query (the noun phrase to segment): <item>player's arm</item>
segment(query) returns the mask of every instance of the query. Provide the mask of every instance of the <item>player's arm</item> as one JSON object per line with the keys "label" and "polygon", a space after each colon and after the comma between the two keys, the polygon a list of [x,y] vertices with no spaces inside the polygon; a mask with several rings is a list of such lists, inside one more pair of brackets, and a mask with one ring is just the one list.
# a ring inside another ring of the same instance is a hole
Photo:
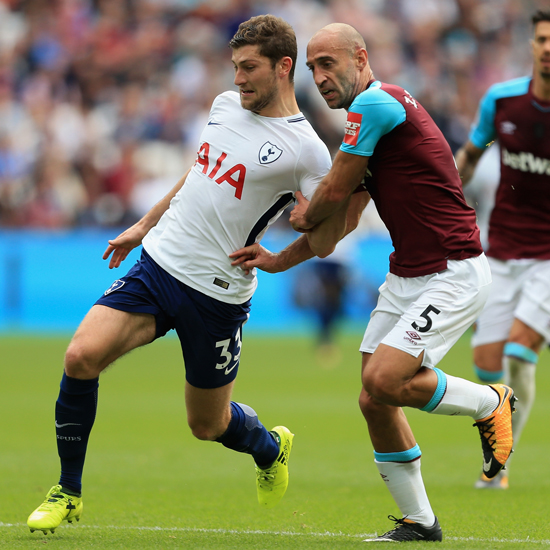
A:
{"label": "player's arm", "polygon": [[467,185],[473,176],[475,169],[485,149],[486,148],[480,148],[476,146],[468,139],[462,147],[456,152],[455,159],[458,172],[462,180],[463,186]]}
{"label": "player's arm", "polygon": [[323,258],[329,256],[334,250],[338,242],[345,236],[356,228],[358,224],[363,211],[370,200],[370,195],[366,190],[362,189],[358,192],[353,194],[345,200],[343,204],[337,211],[310,230],[306,234],[310,248],[316,256]]}
{"label": "player's arm", "polygon": [[311,229],[330,216],[335,214],[338,210],[344,207],[352,194],[360,184],[366,173],[370,157],[351,154],[339,150],[335,158],[331,169],[319,185],[308,207],[301,206],[292,210],[290,221],[294,229],[302,232]]}
{"label": "player's arm", "polygon": [[108,241],[109,244],[103,255],[104,261],[112,254],[109,264],[110,269],[119,267],[121,263],[133,249],[140,245],[143,239],[150,229],[156,225],[169,206],[172,199],[182,187],[191,169],[190,168],[165,197],[154,206],[137,222],[114,239]]}
{"label": "player's arm", "polygon": [[[275,273],[285,271],[316,255],[312,249],[310,239],[311,233],[307,232],[278,253],[273,253],[257,243],[233,252],[229,257],[233,260],[231,265],[241,267],[247,275],[251,269],[257,268],[270,273]],[[349,201],[344,223],[345,227],[340,236],[342,238],[357,227],[362,213],[371,198],[367,192],[360,192],[352,195]],[[299,201],[309,202],[300,195]],[[321,237],[323,233],[319,232],[316,237]],[[330,251],[334,251],[334,245]]]}

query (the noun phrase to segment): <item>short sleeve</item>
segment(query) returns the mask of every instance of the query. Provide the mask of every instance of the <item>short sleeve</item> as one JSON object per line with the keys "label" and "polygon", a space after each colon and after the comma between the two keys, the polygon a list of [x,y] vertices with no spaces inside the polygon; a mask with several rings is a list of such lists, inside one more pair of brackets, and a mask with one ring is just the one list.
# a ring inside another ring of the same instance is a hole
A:
{"label": "short sleeve", "polygon": [[489,89],[482,99],[479,106],[475,121],[472,125],[469,136],[469,140],[478,148],[483,149],[496,138],[496,133],[494,121],[496,110],[496,98],[493,87]]}
{"label": "short sleeve", "polygon": [[311,200],[317,187],[324,177],[330,170],[332,164],[330,154],[325,144],[320,139],[317,139],[306,142],[299,158],[298,172],[297,176],[300,190],[306,199]]}
{"label": "short sleeve", "polygon": [[364,92],[357,97],[349,108],[344,137],[340,150],[344,152],[362,156],[372,156],[377,143],[380,139],[406,120],[406,112],[402,104],[389,94],[381,89],[376,81]]}

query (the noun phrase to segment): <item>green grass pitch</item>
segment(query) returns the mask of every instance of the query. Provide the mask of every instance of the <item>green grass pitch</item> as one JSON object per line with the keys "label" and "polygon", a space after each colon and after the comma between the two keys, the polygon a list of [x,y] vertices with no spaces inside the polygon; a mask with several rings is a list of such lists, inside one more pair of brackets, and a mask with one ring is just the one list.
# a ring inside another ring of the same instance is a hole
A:
{"label": "green grass pitch", "polygon": [[[333,549],[363,547],[361,536],[390,529],[387,514],[400,515],[376,470],[366,427],[357,405],[360,380],[360,356],[357,350],[361,335],[341,335],[342,362],[331,368],[318,364],[310,338],[266,338],[245,336],[240,371],[233,399],[253,406],[268,429],[280,423],[288,426],[296,435],[290,463],[290,486],[284,499],[275,509],[263,510],[257,505],[253,462],[249,456],[229,451],[219,444],[196,441],[187,428],[183,396],[184,371],[177,339],[165,339],[126,356],[101,376],[98,413],[90,441],[84,476],[84,513],[80,524],[60,526],[53,535],[31,534],[25,524],[28,514],[41,502],[50,486],[57,482],[59,470],[52,417],[67,338],[0,337],[0,548],[110,549]],[[471,418],[434,416],[408,409],[407,414],[423,453],[422,469],[430,500],[445,533],[440,548],[473,549],[541,548],[550,546],[550,478],[547,471],[550,454],[550,352],[542,352],[537,375],[537,398],[531,417],[510,466],[510,490],[479,492],[472,487],[482,465],[480,440]],[[473,379],[468,338],[464,337],[439,365],[447,373]]]}

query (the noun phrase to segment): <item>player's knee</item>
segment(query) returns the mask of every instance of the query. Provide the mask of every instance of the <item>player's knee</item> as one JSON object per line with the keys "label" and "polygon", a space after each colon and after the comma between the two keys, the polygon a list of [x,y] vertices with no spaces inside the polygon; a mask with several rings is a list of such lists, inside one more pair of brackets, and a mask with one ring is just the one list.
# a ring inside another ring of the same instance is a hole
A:
{"label": "player's knee", "polygon": [[359,399],[359,406],[362,413],[364,417],[368,424],[373,424],[379,421],[382,408],[384,407],[382,403],[367,392],[363,390],[360,394]]}
{"label": "player's knee", "polygon": [[99,371],[95,362],[85,348],[73,342],[71,342],[65,354],[65,358],[64,365],[67,376],[74,378],[87,378],[94,377],[99,375]]}
{"label": "player's knee", "polygon": [[190,420],[188,423],[192,433],[194,437],[200,440],[205,441],[214,441],[221,435],[217,429],[213,426],[207,423],[200,421],[195,420],[195,421]]}
{"label": "player's knee", "polygon": [[387,378],[381,370],[376,369],[365,369],[363,373],[363,386],[366,392],[370,397],[382,402],[390,403],[395,401],[396,397],[396,389],[394,385],[388,382]]}

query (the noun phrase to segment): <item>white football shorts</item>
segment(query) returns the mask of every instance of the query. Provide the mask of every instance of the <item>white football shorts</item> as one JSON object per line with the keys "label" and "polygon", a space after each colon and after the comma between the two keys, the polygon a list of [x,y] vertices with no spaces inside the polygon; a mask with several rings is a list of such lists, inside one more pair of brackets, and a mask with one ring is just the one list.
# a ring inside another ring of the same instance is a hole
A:
{"label": "white football shorts", "polygon": [[488,258],[493,277],[493,283],[490,294],[485,307],[476,323],[476,327],[472,340],[472,347],[497,342],[506,341],[514,319],[517,318],[550,341],[550,260],[511,260],[503,261],[492,258]]}
{"label": "white football shorts", "polygon": [[373,311],[360,348],[360,352],[373,353],[380,343],[399,349],[415,357],[424,352],[422,366],[434,368],[466,330],[472,325],[479,315],[489,295],[491,284],[491,274],[487,258],[483,255],[459,261],[449,260],[447,269],[438,273],[414,278],[405,278],[389,273],[379,290],[380,294],[377,305]]}

